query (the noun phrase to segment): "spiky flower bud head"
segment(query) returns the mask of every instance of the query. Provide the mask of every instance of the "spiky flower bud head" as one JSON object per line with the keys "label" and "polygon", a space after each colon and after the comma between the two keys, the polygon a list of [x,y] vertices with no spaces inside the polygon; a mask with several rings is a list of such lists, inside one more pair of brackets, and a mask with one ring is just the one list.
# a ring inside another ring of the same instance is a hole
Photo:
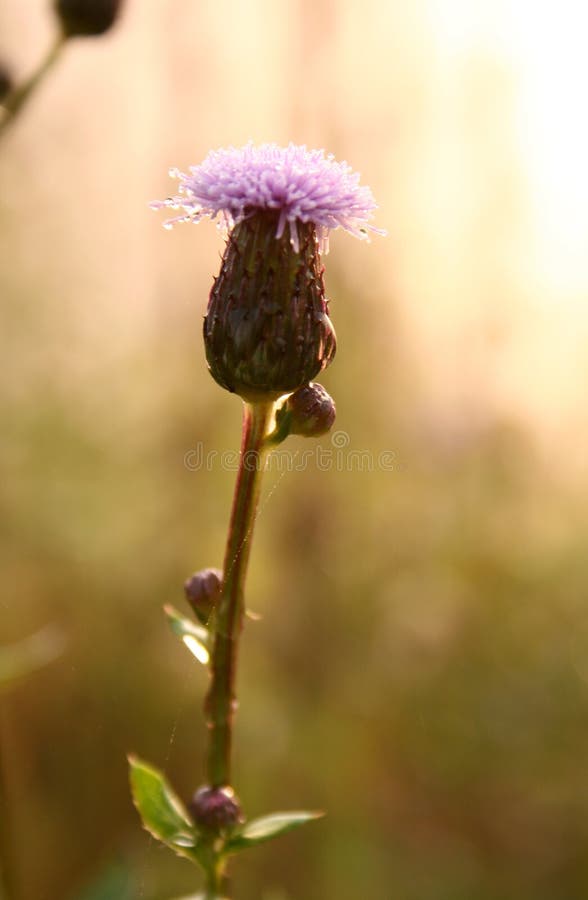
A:
{"label": "spiky flower bud head", "polygon": [[334,423],[336,415],[336,409],[334,401],[321,384],[311,383],[300,388],[289,397],[276,413],[276,427],[289,433],[309,437],[316,437],[326,434],[331,428]]}
{"label": "spiky flower bud head", "polygon": [[217,833],[228,831],[244,820],[239,802],[232,788],[228,786],[218,787],[202,786],[196,792],[188,805],[189,810],[194,821],[201,829]]}
{"label": "spiky flower bud head", "polygon": [[0,103],[4,100],[11,91],[13,86],[12,79],[8,70],[1,62],[0,64]]}
{"label": "spiky flower bud head", "polygon": [[200,622],[205,625],[209,622],[212,613],[221,591],[222,573],[218,568],[207,568],[193,574],[184,583],[185,596],[193,611]]}
{"label": "spiky flower bud head", "polygon": [[211,374],[220,385],[248,399],[275,399],[306,384],[332,361],[337,346],[325,295],[321,254],[327,252],[329,231],[340,227],[363,239],[376,229],[369,223],[376,205],[368,187],[359,187],[359,177],[344,163],[338,163],[329,155],[290,144],[286,149],[269,143],[257,147],[250,145],[211,152],[200,166],[190,168],[190,175],[172,169],[171,173],[180,180],[179,195],[151,205],[155,208],[168,207],[185,211],[164,223],[168,228],[177,222],[196,222],[206,216],[217,217],[229,233],[219,276],[214,282],[204,325],[205,350]]}
{"label": "spiky flower bud head", "polygon": [[97,36],[103,34],[111,28],[117,18],[121,4],[121,0],[55,0],[54,5],[55,11],[60,21],[62,30],[66,37],[85,36]]}
{"label": "spiky flower bud head", "polygon": [[332,361],[336,348],[335,332],[329,318],[315,228],[312,223],[299,224],[298,229],[298,250],[294,250],[286,234],[276,237],[279,215],[274,210],[259,210],[236,225],[229,235],[219,276],[214,282],[204,323],[204,340],[207,360],[211,374],[221,386],[248,399],[267,397],[276,398],[295,389],[316,375]]}

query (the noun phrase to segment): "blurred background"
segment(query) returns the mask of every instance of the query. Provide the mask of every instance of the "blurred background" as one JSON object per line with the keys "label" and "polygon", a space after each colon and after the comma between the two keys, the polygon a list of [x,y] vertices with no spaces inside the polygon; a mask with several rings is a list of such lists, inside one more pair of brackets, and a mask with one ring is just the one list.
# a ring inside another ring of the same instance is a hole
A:
{"label": "blurred background", "polygon": [[[101,38],[74,40],[0,143],[1,461],[1,643],[10,646],[49,626],[39,655],[52,663],[5,685],[0,699],[3,859],[10,900],[164,900],[198,891],[199,873],[147,837],[128,797],[126,753],[132,750],[162,767],[185,799],[203,780],[205,672],[169,632],[160,609],[167,601],[182,607],[182,582],[195,568],[221,564],[234,475],[219,465],[185,466],[191,450],[234,452],[240,437],[240,402],[216,387],[206,370],[199,329],[224,240],[210,223],[165,232],[146,203],[174,191],[166,169],[199,163],[210,148],[270,140],[324,147],[359,170],[380,204],[375,223],[390,233],[365,246],[343,233],[333,234],[326,276],[340,352],[322,380],[335,399],[347,449],[370,453],[371,463],[268,472],[248,584],[249,605],[264,617],[247,626],[242,649],[236,743],[236,787],[249,816],[287,808],[325,808],[326,819],[247,854],[233,865],[235,900],[580,900],[588,895],[588,513],[586,384],[588,372],[588,127],[585,112],[588,16],[582,3],[521,0],[216,0],[125,0],[117,26]],[[1,0],[0,58],[19,82],[33,71],[56,34],[49,0]]]}

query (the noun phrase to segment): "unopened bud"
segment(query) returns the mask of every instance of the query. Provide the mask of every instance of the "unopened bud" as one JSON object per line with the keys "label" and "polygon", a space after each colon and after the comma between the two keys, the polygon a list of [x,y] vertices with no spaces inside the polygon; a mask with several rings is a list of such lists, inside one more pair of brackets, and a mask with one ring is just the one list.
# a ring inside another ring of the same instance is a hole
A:
{"label": "unopened bud", "polygon": [[300,388],[291,395],[280,408],[276,415],[276,429],[282,432],[310,437],[316,437],[327,433],[333,425],[336,415],[335,403],[326,390],[319,384],[311,383]]}
{"label": "unopened bud", "polygon": [[196,825],[203,829],[218,832],[227,831],[244,820],[239,802],[232,788],[228,786],[215,788],[208,786],[203,786],[197,790],[188,806],[190,812]]}
{"label": "unopened bud", "polygon": [[279,212],[271,210],[257,209],[234,227],[228,238],[220,273],[213,286],[204,325],[204,336],[206,355],[211,374],[221,386],[250,400],[279,397],[307,383],[332,361],[336,348],[335,332],[328,316],[316,228],[312,222],[298,223],[299,246],[295,250],[286,230],[277,238]]}
{"label": "unopened bud", "polygon": [[98,36],[109,30],[116,20],[121,4],[121,0],[55,0],[54,9],[60,21],[63,32],[66,37],[85,36]]}
{"label": "unopened bud", "polygon": [[200,622],[205,625],[209,622],[212,613],[221,590],[222,572],[215,568],[207,568],[193,574],[184,584],[185,596],[193,611]]}

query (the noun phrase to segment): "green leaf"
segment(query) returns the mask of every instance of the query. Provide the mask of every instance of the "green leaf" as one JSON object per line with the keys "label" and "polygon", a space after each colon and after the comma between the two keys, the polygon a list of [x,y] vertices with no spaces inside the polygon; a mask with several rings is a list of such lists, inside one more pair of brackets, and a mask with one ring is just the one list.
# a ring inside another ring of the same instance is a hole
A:
{"label": "green leaf", "polygon": [[291,812],[282,812],[269,815],[253,820],[247,823],[232,834],[225,847],[226,853],[234,853],[267,841],[286,833],[308,822],[323,816],[323,812],[295,811]]}
{"label": "green leaf", "polygon": [[209,659],[210,632],[204,627],[196,623],[192,620],[184,616],[171,605],[165,605],[164,612],[172,630],[182,641],[199,662],[205,665],[208,663]]}
{"label": "green leaf", "polygon": [[194,861],[197,857],[198,834],[185,808],[160,771],[134,756],[129,756],[131,790],[134,803],[141,817],[144,827],[156,838],[170,847],[178,854]]}

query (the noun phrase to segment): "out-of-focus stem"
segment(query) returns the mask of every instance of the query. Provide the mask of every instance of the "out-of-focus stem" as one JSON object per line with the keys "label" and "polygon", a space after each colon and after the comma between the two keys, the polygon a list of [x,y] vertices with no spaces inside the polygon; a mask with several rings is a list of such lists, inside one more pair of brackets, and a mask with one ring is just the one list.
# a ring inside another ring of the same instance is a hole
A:
{"label": "out-of-focus stem", "polygon": [[216,629],[211,664],[212,677],[205,708],[210,731],[207,770],[208,783],[213,787],[223,787],[231,784],[231,751],[232,723],[236,703],[235,685],[238,645],[244,610],[243,590],[260,487],[265,438],[273,410],[273,403],[245,403],[244,410],[241,454],[227,541],[221,594],[216,615]]}
{"label": "out-of-focus stem", "polygon": [[4,100],[0,108],[0,138],[22,110],[29,99],[59,58],[67,40],[61,32],[50,48],[47,54],[35,72],[21,85],[13,89]]}
{"label": "out-of-focus stem", "polygon": [[5,743],[9,732],[6,726],[4,710],[0,710],[0,808],[2,812],[0,823],[0,900],[16,900],[17,893],[16,888],[16,878],[14,852],[10,830],[7,764]]}

